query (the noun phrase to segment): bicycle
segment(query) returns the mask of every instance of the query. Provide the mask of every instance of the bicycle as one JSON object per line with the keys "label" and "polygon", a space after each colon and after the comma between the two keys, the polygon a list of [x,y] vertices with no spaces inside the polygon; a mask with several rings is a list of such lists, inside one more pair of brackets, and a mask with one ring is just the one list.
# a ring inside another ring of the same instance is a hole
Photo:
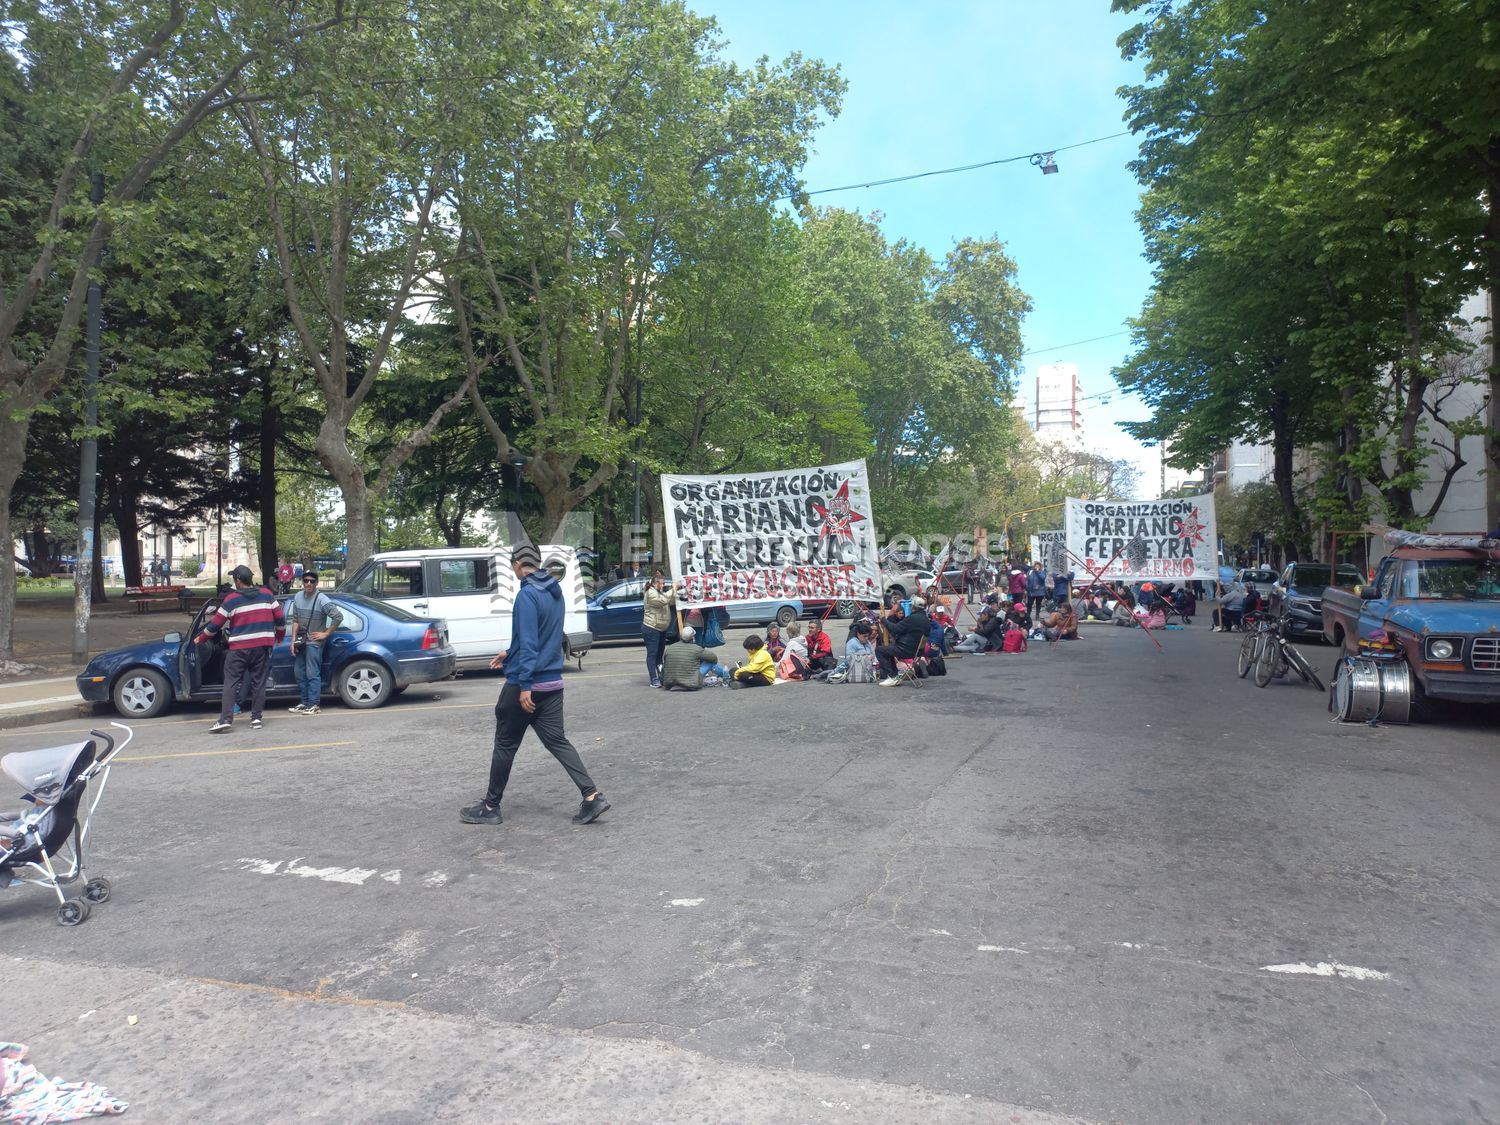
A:
{"label": "bicycle", "polygon": [[1264,633],[1271,625],[1271,621],[1265,614],[1253,611],[1242,618],[1241,627],[1245,632],[1239,651],[1237,663],[1237,673],[1239,678],[1244,678],[1257,663]]}
{"label": "bicycle", "polygon": [[1296,670],[1303,682],[1310,684],[1321,693],[1327,689],[1310,664],[1286,637],[1282,622],[1268,623],[1259,630],[1261,637],[1255,665],[1255,681],[1257,686],[1263,688],[1274,678],[1285,675],[1288,670]]}

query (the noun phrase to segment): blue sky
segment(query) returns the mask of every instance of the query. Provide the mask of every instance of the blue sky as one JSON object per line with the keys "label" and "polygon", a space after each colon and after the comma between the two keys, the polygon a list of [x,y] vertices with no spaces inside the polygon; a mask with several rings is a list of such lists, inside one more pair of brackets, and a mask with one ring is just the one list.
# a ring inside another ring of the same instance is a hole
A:
{"label": "blue sky", "polygon": [[[1109,11],[1108,1],[935,0],[917,4],[887,0],[689,0],[690,8],[715,18],[725,34],[727,57],[747,64],[763,53],[778,61],[794,50],[839,66],[849,85],[840,116],[818,132],[804,178],[810,190],[1055,149],[1124,130],[1118,87],[1140,80],[1139,64],[1122,61],[1115,40],[1131,21]],[[1129,135],[1058,154],[1059,174],[1046,176],[1024,160],[981,170],[819,197],[814,202],[879,213],[888,239],[908,238],[941,259],[957,238],[997,236],[1006,243],[1034,307],[1023,327],[1028,372],[1050,361],[1077,363],[1084,395],[1114,394],[1086,403],[1085,427],[1091,447],[1135,461],[1143,472],[1140,495],[1156,496],[1159,455],[1136,444],[1113,423],[1146,416],[1145,407],[1121,394],[1108,373],[1127,353],[1124,320],[1138,313],[1151,281],[1134,215],[1140,189],[1126,167],[1137,151]],[[1029,376],[1022,375],[1021,394],[1026,399]]]}

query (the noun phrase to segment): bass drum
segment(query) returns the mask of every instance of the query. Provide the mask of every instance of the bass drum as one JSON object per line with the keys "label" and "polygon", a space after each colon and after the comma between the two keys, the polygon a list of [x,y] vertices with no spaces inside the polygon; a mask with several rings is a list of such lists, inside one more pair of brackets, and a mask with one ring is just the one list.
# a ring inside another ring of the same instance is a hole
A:
{"label": "bass drum", "polygon": [[1369,722],[1374,721],[1402,724],[1410,723],[1413,691],[1410,668],[1405,661],[1376,661],[1363,658],[1346,656],[1340,662],[1336,671],[1334,687],[1334,708],[1340,720],[1347,722]]}

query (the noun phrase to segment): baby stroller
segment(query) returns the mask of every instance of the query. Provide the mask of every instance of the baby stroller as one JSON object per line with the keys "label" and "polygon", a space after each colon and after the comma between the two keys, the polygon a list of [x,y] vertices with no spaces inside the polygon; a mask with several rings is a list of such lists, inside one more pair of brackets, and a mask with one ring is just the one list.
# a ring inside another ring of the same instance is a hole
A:
{"label": "baby stroller", "polygon": [[[84,847],[92,815],[106,786],[112,758],[133,739],[133,731],[122,723],[111,723],[127,733],[118,747],[111,735],[95,729],[89,733],[104,744],[101,753],[95,740],[8,754],[0,759],[0,769],[23,788],[23,799],[33,808],[0,813],[0,888],[29,884],[51,888],[59,900],[58,922],[66,927],[80,924],[89,917],[91,906],[109,900],[111,887],[105,878],[87,879],[84,869]],[[82,895],[68,899],[62,887],[84,879]],[[80,813],[90,781],[99,780],[86,812]]]}

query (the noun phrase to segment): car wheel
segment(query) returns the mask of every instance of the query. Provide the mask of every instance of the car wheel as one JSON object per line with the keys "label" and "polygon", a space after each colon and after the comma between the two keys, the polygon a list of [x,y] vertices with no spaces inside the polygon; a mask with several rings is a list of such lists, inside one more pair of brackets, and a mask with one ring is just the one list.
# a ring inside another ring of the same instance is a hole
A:
{"label": "car wheel", "polygon": [[886,589],[886,595],[893,595],[900,600],[906,598],[906,591],[904,587],[898,584],[894,584]]}
{"label": "car wheel", "polygon": [[348,665],[339,673],[338,686],[339,693],[344,703],[351,708],[366,709],[378,707],[389,701],[394,695],[394,685],[389,671],[379,662],[371,660],[357,660]]}
{"label": "car wheel", "polygon": [[835,606],[833,615],[840,618],[854,618],[860,611],[859,603],[853,600],[839,600]]}
{"label": "car wheel", "polygon": [[791,606],[782,606],[776,611],[775,620],[778,625],[783,628],[793,623],[797,618],[797,614],[795,608]]}
{"label": "car wheel", "polygon": [[154,717],[162,713],[172,702],[172,690],[165,676],[156,670],[145,668],[133,668],[122,674],[116,681],[111,692],[112,701],[117,711],[124,716],[141,719]]}

